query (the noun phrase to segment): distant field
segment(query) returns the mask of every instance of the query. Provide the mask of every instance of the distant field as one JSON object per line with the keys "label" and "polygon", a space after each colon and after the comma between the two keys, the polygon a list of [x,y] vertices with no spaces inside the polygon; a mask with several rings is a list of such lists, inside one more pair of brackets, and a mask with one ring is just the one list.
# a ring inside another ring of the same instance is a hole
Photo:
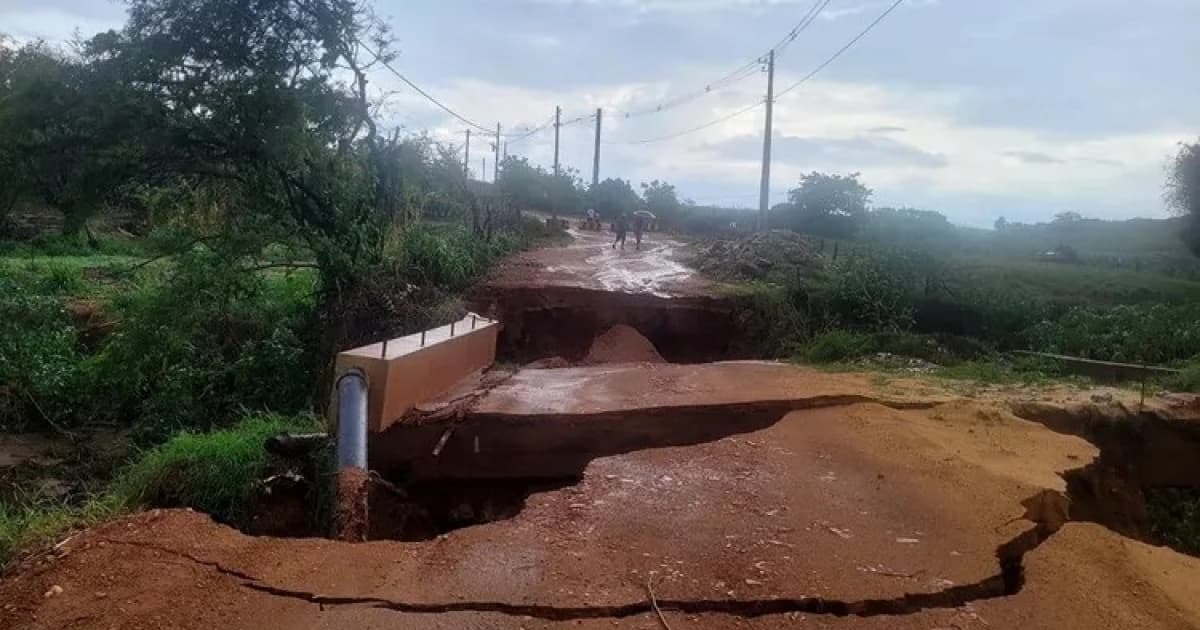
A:
{"label": "distant field", "polygon": [[961,271],[977,281],[980,286],[990,286],[1020,294],[1028,294],[1058,304],[1108,306],[1123,304],[1138,304],[1154,302],[1179,303],[1200,300],[1200,283],[1159,274],[1076,265],[994,258],[963,258],[964,266]]}

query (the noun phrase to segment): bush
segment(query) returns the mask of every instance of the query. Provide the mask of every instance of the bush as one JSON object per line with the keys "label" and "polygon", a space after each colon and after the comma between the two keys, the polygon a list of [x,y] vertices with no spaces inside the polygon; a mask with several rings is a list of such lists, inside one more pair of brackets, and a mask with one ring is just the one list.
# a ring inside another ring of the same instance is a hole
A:
{"label": "bush", "polygon": [[182,256],[172,270],[159,280],[117,297],[110,306],[120,325],[96,355],[83,360],[81,389],[87,405],[80,414],[134,424],[141,442],[156,444],[178,429],[206,429],[226,425],[248,409],[294,414],[304,408],[316,378],[316,359],[311,338],[314,280],[306,274],[267,274],[244,271],[245,261],[229,259],[215,252],[198,251]]}
{"label": "bush", "polygon": [[[103,492],[80,505],[53,503],[17,505],[0,501],[0,566],[18,550],[47,544],[73,528],[86,526],[132,511],[149,507],[187,507],[206,512],[218,520],[238,526],[244,526],[256,484],[269,472],[271,460],[263,445],[267,438],[278,433],[292,431],[311,431],[318,428],[314,418],[302,416],[257,415],[245,418],[231,428],[207,433],[181,433],[164,444],[144,452],[115,478]],[[314,462],[316,471],[323,471],[324,462]]]}
{"label": "bush", "polygon": [[839,320],[854,327],[872,330],[905,330],[911,325],[914,311],[913,300],[917,280],[910,260],[902,255],[891,255],[871,254],[847,256],[835,266],[829,293],[829,307]]}
{"label": "bush", "polygon": [[1184,365],[1181,369],[1179,373],[1170,377],[1163,383],[1165,387],[1174,391],[1191,392],[1200,392],[1200,362],[1191,362]]}
{"label": "bush", "polygon": [[819,363],[825,363],[843,361],[857,358],[877,352],[877,347],[871,335],[847,330],[833,330],[817,336],[805,345],[801,352],[801,356],[807,360]]}
{"label": "bush", "polygon": [[8,276],[0,276],[0,426],[9,430],[23,430],[36,416],[41,422],[55,424],[61,422],[70,414],[81,355],[76,345],[75,329],[60,298],[45,294],[44,289]]}
{"label": "bush", "polygon": [[1120,305],[1107,310],[1088,307],[1074,307],[1055,321],[1044,321],[1031,328],[1026,335],[1030,347],[1040,351],[1073,355],[1092,359],[1139,363],[1163,363],[1189,359],[1200,353],[1200,304],[1171,305],[1155,304],[1151,305]]}
{"label": "bush", "polygon": [[275,415],[260,415],[245,418],[232,427],[207,433],[182,432],[165,443],[142,454],[137,461],[117,476],[109,490],[116,504],[132,509],[144,506],[167,507],[189,507],[209,514],[219,521],[235,524],[243,524],[249,497],[268,467],[269,455],[264,448],[265,439],[275,434],[291,431],[311,431],[318,427],[314,419],[303,417],[286,417]]}
{"label": "bush", "polygon": [[562,231],[546,226],[544,222],[530,217],[525,217],[516,232],[497,232],[489,239],[473,236],[467,228],[459,226],[416,224],[406,228],[388,249],[398,269],[402,270],[408,282],[418,286],[428,286],[451,290],[463,290],[475,282],[500,257],[529,246],[533,241],[563,235]]}
{"label": "bush", "polygon": [[739,316],[738,329],[747,341],[753,354],[773,358],[795,355],[809,335],[809,322],[806,316],[797,306],[797,296],[787,288],[764,284],[754,284],[738,297],[739,307],[735,311]]}
{"label": "bush", "polygon": [[1155,538],[1176,550],[1195,556],[1200,556],[1200,490],[1193,488],[1155,488],[1147,493],[1147,511],[1151,531]]}
{"label": "bush", "polygon": [[430,285],[449,288],[465,288],[482,270],[481,262],[486,248],[482,241],[472,238],[465,228],[458,228],[437,230],[422,223],[406,229],[397,244],[396,256],[398,265],[408,273],[410,282],[417,285]]}

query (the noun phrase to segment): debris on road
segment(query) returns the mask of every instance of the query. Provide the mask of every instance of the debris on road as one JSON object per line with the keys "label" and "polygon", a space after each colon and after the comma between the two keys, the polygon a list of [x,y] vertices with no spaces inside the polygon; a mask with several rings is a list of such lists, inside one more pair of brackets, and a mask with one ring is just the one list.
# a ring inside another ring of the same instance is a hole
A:
{"label": "debris on road", "polygon": [[794,274],[797,268],[805,272],[816,272],[823,268],[824,264],[819,251],[819,244],[809,238],[788,230],[774,230],[767,232],[758,233],[736,240],[718,241],[700,250],[696,258],[696,267],[707,276],[724,281],[778,281],[783,273]]}

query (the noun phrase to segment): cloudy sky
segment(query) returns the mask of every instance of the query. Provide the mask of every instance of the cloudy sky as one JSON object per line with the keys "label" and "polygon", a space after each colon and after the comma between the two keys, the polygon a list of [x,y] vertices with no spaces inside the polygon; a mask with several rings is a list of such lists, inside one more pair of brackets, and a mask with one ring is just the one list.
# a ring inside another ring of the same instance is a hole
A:
{"label": "cloudy sky", "polygon": [[[1067,209],[1102,218],[1167,215],[1160,198],[1165,165],[1178,142],[1200,138],[1200,92],[1194,81],[1200,46],[1193,27],[1200,22],[1200,0],[907,0],[864,39],[811,80],[777,99],[771,199],[778,202],[805,171],[861,172],[878,205],[905,205],[941,211],[960,224],[988,226],[1000,215],[1019,221],[1042,220]],[[698,131],[659,142],[639,143],[703,125],[763,100],[767,75],[759,71],[660,113],[643,113],[694,93],[756,58],[786,35],[813,6],[812,0],[376,0],[377,12],[392,25],[401,54],[394,67],[476,123],[519,131],[543,124],[561,104],[565,121],[604,107],[601,177],[624,177],[636,183],[656,178],[674,182],[683,196],[699,201],[756,207],[763,128],[761,106]],[[120,25],[123,6],[105,0],[0,0],[0,31],[17,37],[59,40]],[[798,81],[856,35],[889,6],[890,0],[832,0],[815,22],[778,56],[776,83],[780,90]],[[460,144],[464,127],[386,74],[378,75],[375,88],[389,95],[389,118],[411,129],[427,129],[438,138]],[[590,178],[592,130],[590,120],[562,130],[562,161]],[[509,151],[548,166],[552,160],[553,132],[549,129],[509,146]],[[482,146],[472,142],[475,169]]]}

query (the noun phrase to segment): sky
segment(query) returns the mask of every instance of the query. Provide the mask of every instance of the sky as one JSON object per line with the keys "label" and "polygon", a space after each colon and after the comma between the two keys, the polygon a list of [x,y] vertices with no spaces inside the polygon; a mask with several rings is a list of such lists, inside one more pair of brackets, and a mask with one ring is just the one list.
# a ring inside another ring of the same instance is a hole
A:
{"label": "sky", "polygon": [[[1010,221],[1041,221],[1068,210],[1099,218],[1168,217],[1161,195],[1167,163],[1181,142],[1200,139],[1200,91],[1195,86],[1200,1],[1194,0],[907,0],[845,54],[775,102],[771,202],[782,201],[804,172],[860,173],[877,206],[907,206],[940,211],[958,224],[987,227],[1002,215]],[[716,80],[755,60],[787,35],[814,5],[812,0],[375,0],[375,11],[392,27],[399,56],[392,66],[458,113],[483,126],[517,132],[541,126],[562,106],[564,122],[603,109],[600,177],[622,177],[635,184],[660,178],[676,185],[681,197],[704,203],[757,207],[764,128],[764,107],[729,116],[765,99],[766,72],[750,70],[737,82],[705,91]],[[800,80],[858,34],[891,4],[891,0],[834,0],[776,58],[777,93]],[[19,38],[59,41],[121,26],[124,6],[105,0],[0,0],[0,32]],[[372,80],[389,122],[461,146],[466,127],[381,69]],[[593,121],[586,120],[561,130],[561,162],[591,180]],[[553,128],[510,143],[508,151],[549,168],[553,158]],[[487,141],[472,140],[472,169],[478,172]],[[721,118],[713,125],[663,141],[639,143],[699,127]],[[701,95],[657,113],[656,107],[695,93]]]}

